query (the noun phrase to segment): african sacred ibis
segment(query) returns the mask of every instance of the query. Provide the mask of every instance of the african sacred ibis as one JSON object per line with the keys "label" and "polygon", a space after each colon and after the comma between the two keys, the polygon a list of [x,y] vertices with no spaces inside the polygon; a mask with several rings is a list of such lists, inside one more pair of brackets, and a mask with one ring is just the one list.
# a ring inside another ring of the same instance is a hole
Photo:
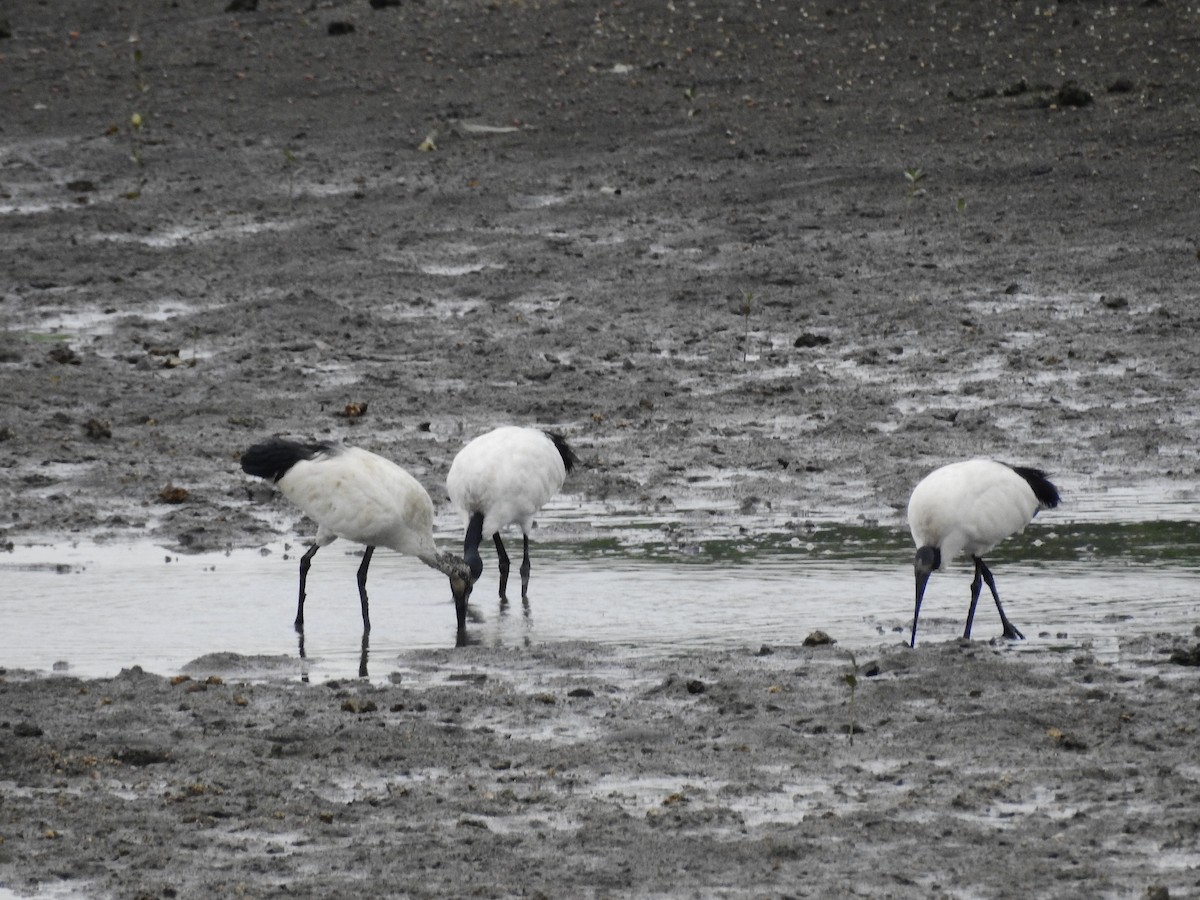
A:
{"label": "african sacred ibis", "polygon": [[456,609],[459,638],[464,638],[467,604],[473,581],[464,559],[436,550],[433,537],[433,504],[427,492],[407,471],[387,459],[363,449],[324,442],[304,443],[277,438],[253,446],[240,458],[243,471],[271,481],[318,526],[315,542],[300,559],[299,594],[295,630],[303,631],[306,577],[316,551],[340,537],[367,546],[357,574],[364,633],[370,630],[366,584],[367,572],[375,547],[382,546],[416,558],[448,576]]}
{"label": "african sacred ibis", "polygon": [[463,514],[467,524],[464,542],[464,556],[474,580],[479,578],[483,565],[478,548],[485,535],[491,535],[498,555],[500,577],[499,594],[505,601],[510,562],[499,532],[510,524],[520,525],[523,538],[523,560],[520,568],[522,598],[526,599],[530,571],[529,534],[535,513],[561,489],[566,477],[579,460],[561,435],[529,427],[503,426],[474,438],[455,457],[448,473],[446,484],[450,500]]}
{"label": "african sacred ibis", "polygon": [[992,574],[981,557],[1010,535],[1021,532],[1039,511],[1056,507],[1061,499],[1058,490],[1040,469],[1013,466],[987,459],[973,459],[947,465],[935,470],[918,483],[911,495],[907,512],[910,529],[917,547],[914,564],[916,584],[916,597],[910,645],[915,647],[917,624],[924,592],[931,573],[941,567],[943,557],[948,560],[965,551],[973,557],[975,568],[964,638],[969,638],[982,583],[986,582],[995,601],[1003,627],[1003,636],[1009,639],[1025,638],[1008,619],[1001,604]]}

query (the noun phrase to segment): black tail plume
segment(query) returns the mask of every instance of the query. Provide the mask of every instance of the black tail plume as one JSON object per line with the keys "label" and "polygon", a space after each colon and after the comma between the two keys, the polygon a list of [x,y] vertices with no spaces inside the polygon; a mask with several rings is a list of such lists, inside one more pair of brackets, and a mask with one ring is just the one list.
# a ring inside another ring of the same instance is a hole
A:
{"label": "black tail plume", "polygon": [[572,472],[575,466],[579,462],[578,458],[564,437],[560,434],[547,431],[545,434],[552,440],[562,459],[567,473]]}
{"label": "black tail plume", "polygon": [[1046,473],[1040,469],[1025,467],[1012,466],[1011,468],[1027,482],[1033,491],[1042,508],[1052,509],[1057,507],[1060,502],[1060,495],[1056,486],[1050,482]]}
{"label": "black tail plume", "polygon": [[248,474],[277,482],[299,461],[312,459],[318,454],[329,449],[331,445],[323,443],[305,444],[282,438],[273,439],[254,445],[243,454],[240,461],[242,469]]}

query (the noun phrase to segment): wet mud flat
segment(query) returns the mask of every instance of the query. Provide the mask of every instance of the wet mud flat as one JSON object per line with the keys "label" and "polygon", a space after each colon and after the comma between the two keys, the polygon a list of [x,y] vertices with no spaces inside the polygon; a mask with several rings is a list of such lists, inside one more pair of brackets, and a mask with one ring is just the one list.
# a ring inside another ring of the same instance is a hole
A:
{"label": "wet mud flat", "polygon": [[587,500],[676,515],[684,527],[703,527],[713,506],[795,522],[816,514],[852,521],[894,519],[920,474],[951,459],[982,454],[1049,469],[1066,498],[1147,479],[1189,492],[1196,475],[1195,234],[1195,23],[1172,4],[1047,9],[1028,3],[981,13],[973,2],[945,3],[917,18],[891,4],[616,4],[602,13],[579,3],[328,3],[307,11],[264,0],[255,9],[17,4],[0,47],[9,112],[0,128],[0,394],[1,540],[80,534],[105,539],[149,536],[183,550],[254,546],[288,526],[264,515],[236,462],[243,449],[270,433],[357,442],[403,463],[440,502],[448,464],[467,439],[504,422],[555,425],[577,445],[583,464],[566,489]]}
{"label": "wet mud flat", "polygon": [[0,684],[0,885],[12,891],[74,896],[749,897],[1188,897],[1200,890],[1195,669],[1172,663],[1167,638],[1124,644],[1119,662],[1099,662],[1084,648],[1019,652],[977,641],[888,648],[854,658],[834,646],[782,647],[648,657],[582,644],[505,651],[476,648],[405,655],[386,678],[307,683],[270,676],[275,661],[214,654],[170,678],[131,669],[98,681],[7,672]]}

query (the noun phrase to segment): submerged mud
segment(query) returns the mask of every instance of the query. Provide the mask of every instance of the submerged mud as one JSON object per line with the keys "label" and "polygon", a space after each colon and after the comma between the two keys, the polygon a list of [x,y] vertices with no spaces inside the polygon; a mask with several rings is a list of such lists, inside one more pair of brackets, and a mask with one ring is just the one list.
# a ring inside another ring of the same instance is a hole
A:
{"label": "submerged mud", "polygon": [[[1192,496],[1196,472],[1196,22],[1177,4],[941,4],[914,13],[902,4],[444,2],[121,6],[70,1],[6,8],[0,56],[5,112],[0,128],[0,543],[148,537],[176,551],[255,546],[312,528],[237,469],[240,452],[269,433],[355,442],[399,461],[444,505],[444,472],[466,439],[503,421],[557,426],[582,457],[566,489],[580,501],[668,519],[682,537],[745,522],[786,533],[815,518],[897,525],[909,490],[924,471],[957,457],[985,455],[1048,469],[1064,492],[1063,514],[1112,488],[1153,481],[1160,495]],[[1006,653],[956,643],[880,650],[878,675],[857,675],[835,650],[717,653],[630,662],[598,648],[470,649],[407,659],[423,683],[304,685],[221,674],[221,684],[133,671],[99,682],[9,672],[0,686],[0,887],[60,887],[100,896],[300,895],[845,896],[1185,896],[1195,891],[1194,669],[1162,661],[1190,635],[1140,643],[1123,663]]]}

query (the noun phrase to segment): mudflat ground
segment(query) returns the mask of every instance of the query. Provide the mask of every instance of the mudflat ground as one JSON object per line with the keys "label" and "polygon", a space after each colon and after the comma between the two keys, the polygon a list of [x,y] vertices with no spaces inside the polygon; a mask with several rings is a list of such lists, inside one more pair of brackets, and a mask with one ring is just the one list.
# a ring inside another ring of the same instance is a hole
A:
{"label": "mudflat ground", "polygon": [[[7,3],[0,19],[0,540],[151,539],[182,551],[253,545],[308,528],[237,471],[241,450],[268,433],[351,440],[404,463],[441,503],[448,462],[467,437],[505,421],[557,426],[584,460],[569,489],[582,500],[672,515],[694,532],[741,515],[783,529],[814,515],[893,523],[918,475],[956,457],[984,454],[1050,469],[1071,501],[1129,481],[1190,497],[1197,476],[1197,223],[1200,21],[1186,3],[938,4],[476,2],[186,4]],[[851,712],[847,654],[816,647],[642,658],[588,645],[415,654],[396,683],[289,684],[263,674],[264,660],[201,659],[190,682],[134,671],[97,682],[8,672],[0,689],[0,887],[105,896],[1049,896],[1190,896],[1200,891],[1196,857],[1195,670],[1168,662],[1180,636],[1130,642],[1114,660],[1088,652],[1010,654],[980,643],[880,648],[876,674],[859,673]]]}

